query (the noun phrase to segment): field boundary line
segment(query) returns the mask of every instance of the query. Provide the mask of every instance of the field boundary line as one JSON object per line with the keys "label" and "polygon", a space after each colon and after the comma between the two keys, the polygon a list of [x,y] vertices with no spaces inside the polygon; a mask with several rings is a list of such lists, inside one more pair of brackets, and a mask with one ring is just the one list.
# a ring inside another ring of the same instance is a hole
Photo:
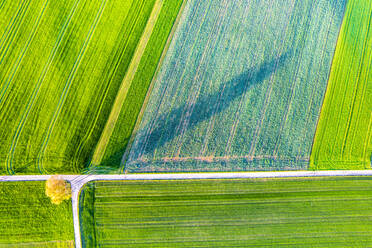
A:
{"label": "field boundary line", "polygon": [[122,155],[120,170],[125,173],[125,164],[130,151],[137,133],[140,127],[141,121],[148,103],[150,99],[151,93],[154,87],[156,80],[158,74],[163,63],[165,57],[167,53],[176,31],[181,19],[184,10],[188,0],[183,0],[182,4],[179,10],[176,18],[174,22],[172,27],[160,58],[148,89],[143,103],[140,111],[137,117],[137,119],[130,138],[128,142],[123,157]]}
{"label": "field boundary line", "polygon": [[[70,182],[72,191],[72,200],[74,231],[76,248],[81,248],[81,240],[79,214],[79,194],[83,186],[87,183],[93,181],[115,181],[120,180],[124,181],[131,180],[190,180],[213,179],[238,179],[277,178],[315,177],[332,177],[355,176],[372,176],[372,170],[334,170],[332,171],[291,171],[269,172],[235,172],[195,173],[153,173],[133,174],[93,175],[61,175],[62,178]],[[49,179],[53,175],[25,175],[23,176],[0,176],[0,182],[31,181],[44,181]]]}
{"label": "field boundary line", "polygon": [[155,27],[163,5],[163,0],[156,0],[154,4],[153,8],[141,37],[134,53],[127,71],[122,82],[118,93],[116,97],[108,119],[106,123],[103,131],[99,141],[95,149],[92,160],[92,164],[96,165],[101,162],[114,129],[124,103],[132,81],[135,76],[143,55],[146,49],[148,43],[152,35],[152,32]]}
{"label": "field boundary line", "polygon": [[[73,162],[74,160],[74,167],[78,172],[78,160],[83,150],[91,136],[96,126],[98,120],[103,108],[113,80],[118,70],[119,65],[117,64],[112,72],[110,77],[109,82],[105,88],[104,93],[102,97],[101,103],[100,103],[96,112],[96,116],[89,128],[89,130],[84,136],[80,142],[78,147],[74,155]],[[137,12],[137,16],[129,16],[129,13],[126,17],[125,20],[129,19],[128,23],[131,23],[129,35],[128,38],[132,34],[136,27],[141,12],[142,12],[145,5],[145,1],[137,2],[137,6],[133,1],[130,10],[134,5]],[[129,38],[124,43],[123,49],[119,57],[118,61],[120,61],[124,55],[126,51],[129,44]],[[102,131],[101,134],[102,136]]]}
{"label": "field boundary line", "polygon": [[[337,64],[336,63],[335,59],[339,60],[338,56],[338,52],[339,53],[343,52],[344,48],[342,41],[343,41],[343,30],[347,28],[350,22],[346,22],[350,13],[347,11],[348,3],[345,3],[344,7],[344,11],[343,11],[341,24],[338,30],[336,44],[333,50],[333,54],[328,73],[327,81],[325,90],[323,94],[322,100],[318,114],[318,117],[316,121],[315,131],[313,136],[312,141],[310,148],[310,153],[309,168],[317,169],[318,165],[317,161],[320,153],[320,149],[315,147],[317,138],[321,143],[325,132],[320,132],[319,124],[328,120],[328,116],[327,112],[330,111],[325,112],[327,107],[327,102],[331,100],[326,98],[332,97],[334,88],[332,83],[333,75],[334,71],[338,71],[339,68],[333,66]],[[343,56],[340,58],[342,61]],[[321,120],[324,119],[324,121]]]}

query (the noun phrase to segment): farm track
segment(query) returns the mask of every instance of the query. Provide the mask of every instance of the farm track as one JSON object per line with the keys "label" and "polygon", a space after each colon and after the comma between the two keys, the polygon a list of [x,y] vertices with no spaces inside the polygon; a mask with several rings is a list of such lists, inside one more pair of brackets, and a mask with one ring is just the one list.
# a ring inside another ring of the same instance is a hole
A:
{"label": "farm track", "polygon": [[[266,178],[288,178],[311,177],[325,177],[372,176],[372,171],[366,170],[349,170],[345,171],[299,171],[277,172],[247,172],[225,173],[185,173],[151,174],[131,174],[109,175],[62,175],[63,180],[67,180],[71,183],[71,187],[73,191],[72,197],[73,217],[74,221],[75,243],[77,248],[81,247],[80,230],[78,211],[79,208],[78,203],[79,193],[82,187],[89,182],[96,181],[118,181],[122,180],[126,181],[141,180],[178,180],[221,179]],[[52,175],[26,175],[24,176],[0,176],[0,182],[31,181],[43,181],[48,179]]]}
{"label": "farm track", "polygon": [[[315,247],[339,243],[341,247],[350,243],[367,246],[371,243],[369,216],[371,198],[369,192],[371,185],[369,178],[308,178],[253,180],[219,180],[217,184],[214,180],[184,180],[146,181],[110,181],[100,180],[87,184],[94,189],[94,223],[89,223],[83,218],[82,226],[94,225],[96,245],[130,245],[134,247],[152,247],[156,244],[160,247],[214,247],[218,246],[235,247],[256,247],[260,245],[283,245],[283,247],[305,245]],[[223,176],[231,173],[191,173],[186,175],[201,175],[216,174]],[[180,174],[167,174],[180,178]],[[157,175],[154,179],[159,179],[160,174],[152,174]],[[80,211],[85,212],[85,204]],[[363,171],[370,175],[370,171]],[[146,174],[130,176],[142,176]],[[269,239],[266,233],[270,233]]]}
{"label": "farm track", "polygon": [[350,1],[347,7],[347,11],[340,34],[329,80],[329,84],[323,106],[313,146],[311,158],[311,167],[317,169],[368,169],[371,165],[371,156],[372,148],[371,137],[372,135],[369,130],[370,116],[370,108],[372,104],[368,95],[371,91],[371,75],[372,51],[370,45],[372,38],[371,32],[372,12],[372,2],[368,1],[364,2]]}

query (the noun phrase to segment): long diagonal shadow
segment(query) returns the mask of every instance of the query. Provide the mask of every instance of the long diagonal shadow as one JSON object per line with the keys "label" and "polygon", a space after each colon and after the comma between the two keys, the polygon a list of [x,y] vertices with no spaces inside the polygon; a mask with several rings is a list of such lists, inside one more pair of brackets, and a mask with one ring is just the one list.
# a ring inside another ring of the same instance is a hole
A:
{"label": "long diagonal shadow", "polygon": [[[188,123],[187,129],[192,129],[199,123],[209,119],[228,108],[233,101],[251,89],[251,87],[262,82],[277,70],[276,69],[283,66],[286,63],[291,53],[287,52],[278,57],[260,65],[250,68],[243,73],[235,77],[221,86],[219,90],[215,93],[200,97],[195,104]],[[174,109],[170,112],[162,114],[155,123],[156,126],[148,137],[148,142],[141,154],[148,154],[161,147],[167,142],[179,135],[178,128],[184,112],[187,108],[189,104],[187,103],[182,106]],[[143,129],[147,130],[148,126]]]}

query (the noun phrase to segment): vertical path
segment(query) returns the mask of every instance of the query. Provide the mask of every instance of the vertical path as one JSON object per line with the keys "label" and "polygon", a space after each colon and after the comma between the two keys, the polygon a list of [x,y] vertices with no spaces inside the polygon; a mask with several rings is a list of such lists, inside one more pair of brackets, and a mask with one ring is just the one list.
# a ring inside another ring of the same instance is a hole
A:
{"label": "vertical path", "polygon": [[[80,248],[82,247],[81,242],[80,228],[79,217],[79,208],[78,210],[79,205],[78,202],[79,190],[72,190],[72,204],[73,218],[74,228],[75,246],[76,248]],[[72,187],[73,189],[73,186]]]}
{"label": "vertical path", "polygon": [[94,152],[92,160],[92,164],[96,165],[100,164],[107,146],[116,124],[116,122],[119,116],[121,108],[125,100],[132,81],[135,75],[148,42],[150,39],[153,29],[154,28],[163,5],[163,0],[156,0],[154,6],[147,23],[139,42],[130,64],[124,78],[122,82],[109,116],[99,141]]}

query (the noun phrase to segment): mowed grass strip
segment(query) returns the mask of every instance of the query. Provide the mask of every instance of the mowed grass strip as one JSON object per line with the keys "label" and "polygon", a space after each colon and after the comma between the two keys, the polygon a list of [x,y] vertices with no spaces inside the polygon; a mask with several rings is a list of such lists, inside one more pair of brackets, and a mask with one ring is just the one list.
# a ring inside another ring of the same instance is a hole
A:
{"label": "mowed grass strip", "polygon": [[109,182],[99,181],[88,184],[82,192],[88,191],[94,204],[84,205],[81,214],[88,216],[91,222],[82,222],[81,225],[93,228],[87,236],[94,235],[95,247],[103,246],[118,247],[122,246],[141,247],[249,247],[265,246],[286,247],[344,247],[351,244],[355,247],[369,247],[372,243],[371,229],[372,207],[372,181],[370,177],[356,178],[318,178],[210,180],[144,181]]}
{"label": "mowed grass strip", "polygon": [[195,171],[291,170],[308,168],[310,152],[333,55],[346,4],[345,0],[330,1],[326,0],[289,0],[279,3],[275,1],[207,0],[189,0],[186,5],[173,39],[158,74],[140,125],[137,132],[125,166],[126,172]]}
{"label": "mowed grass strip", "polygon": [[97,0],[89,1],[85,0],[63,1],[49,0],[39,1],[6,1],[0,12],[0,119],[0,137],[2,141],[0,145],[0,174],[71,173],[79,173],[89,162],[109,114],[116,95],[153,7],[155,0]]}
{"label": "mowed grass strip", "polygon": [[49,198],[45,195],[45,182],[34,181],[32,182],[0,182],[0,210],[1,214],[0,223],[0,247],[74,247],[74,234],[72,212],[71,201],[65,201],[58,205],[52,204]]}
{"label": "mowed grass strip", "polygon": [[112,108],[110,114],[95,150],[92,160],[92,164],[99,164],[102,159],[111,136],[119,116],[121,108],[124,102],[126,97],[132,81],[134,77],[149,40],[159,15],[162,8],[163,0],[156,0],[152,11],[145,28],[132,59],[117,95]]}
{"label": "mowed grass strip", "polygon": [[333,62],[327,90],[322,109],[312,151],[311,162],[310,168],[315,169],[364,169],[371,168],[372,150],[372,0],[367,0],[363,1],[351,0],[348,3],[345,17],[339,37]]}
{"label": "mowed grass strip", "polygon": [[[134,128],[139,116],[145,97],[158,65],[166,45],[173,27],[176,23],[176,17],[182,13],[179,13],[183,0],[163,0],[161,9],[156,22],[141,58],[131,81],[124,101],[122,105],[116,122],[114,126],[108,126],[112,132],[110,137],[103,137],[109,139],[104,150],[99,150],[102,148],[97,146],[95,153],[97,159],[92,160],[92,168],[102,171],[108,168],[118,169],[121,165],[121,161]],[[93,167],[99,164],[99,168]]]}

